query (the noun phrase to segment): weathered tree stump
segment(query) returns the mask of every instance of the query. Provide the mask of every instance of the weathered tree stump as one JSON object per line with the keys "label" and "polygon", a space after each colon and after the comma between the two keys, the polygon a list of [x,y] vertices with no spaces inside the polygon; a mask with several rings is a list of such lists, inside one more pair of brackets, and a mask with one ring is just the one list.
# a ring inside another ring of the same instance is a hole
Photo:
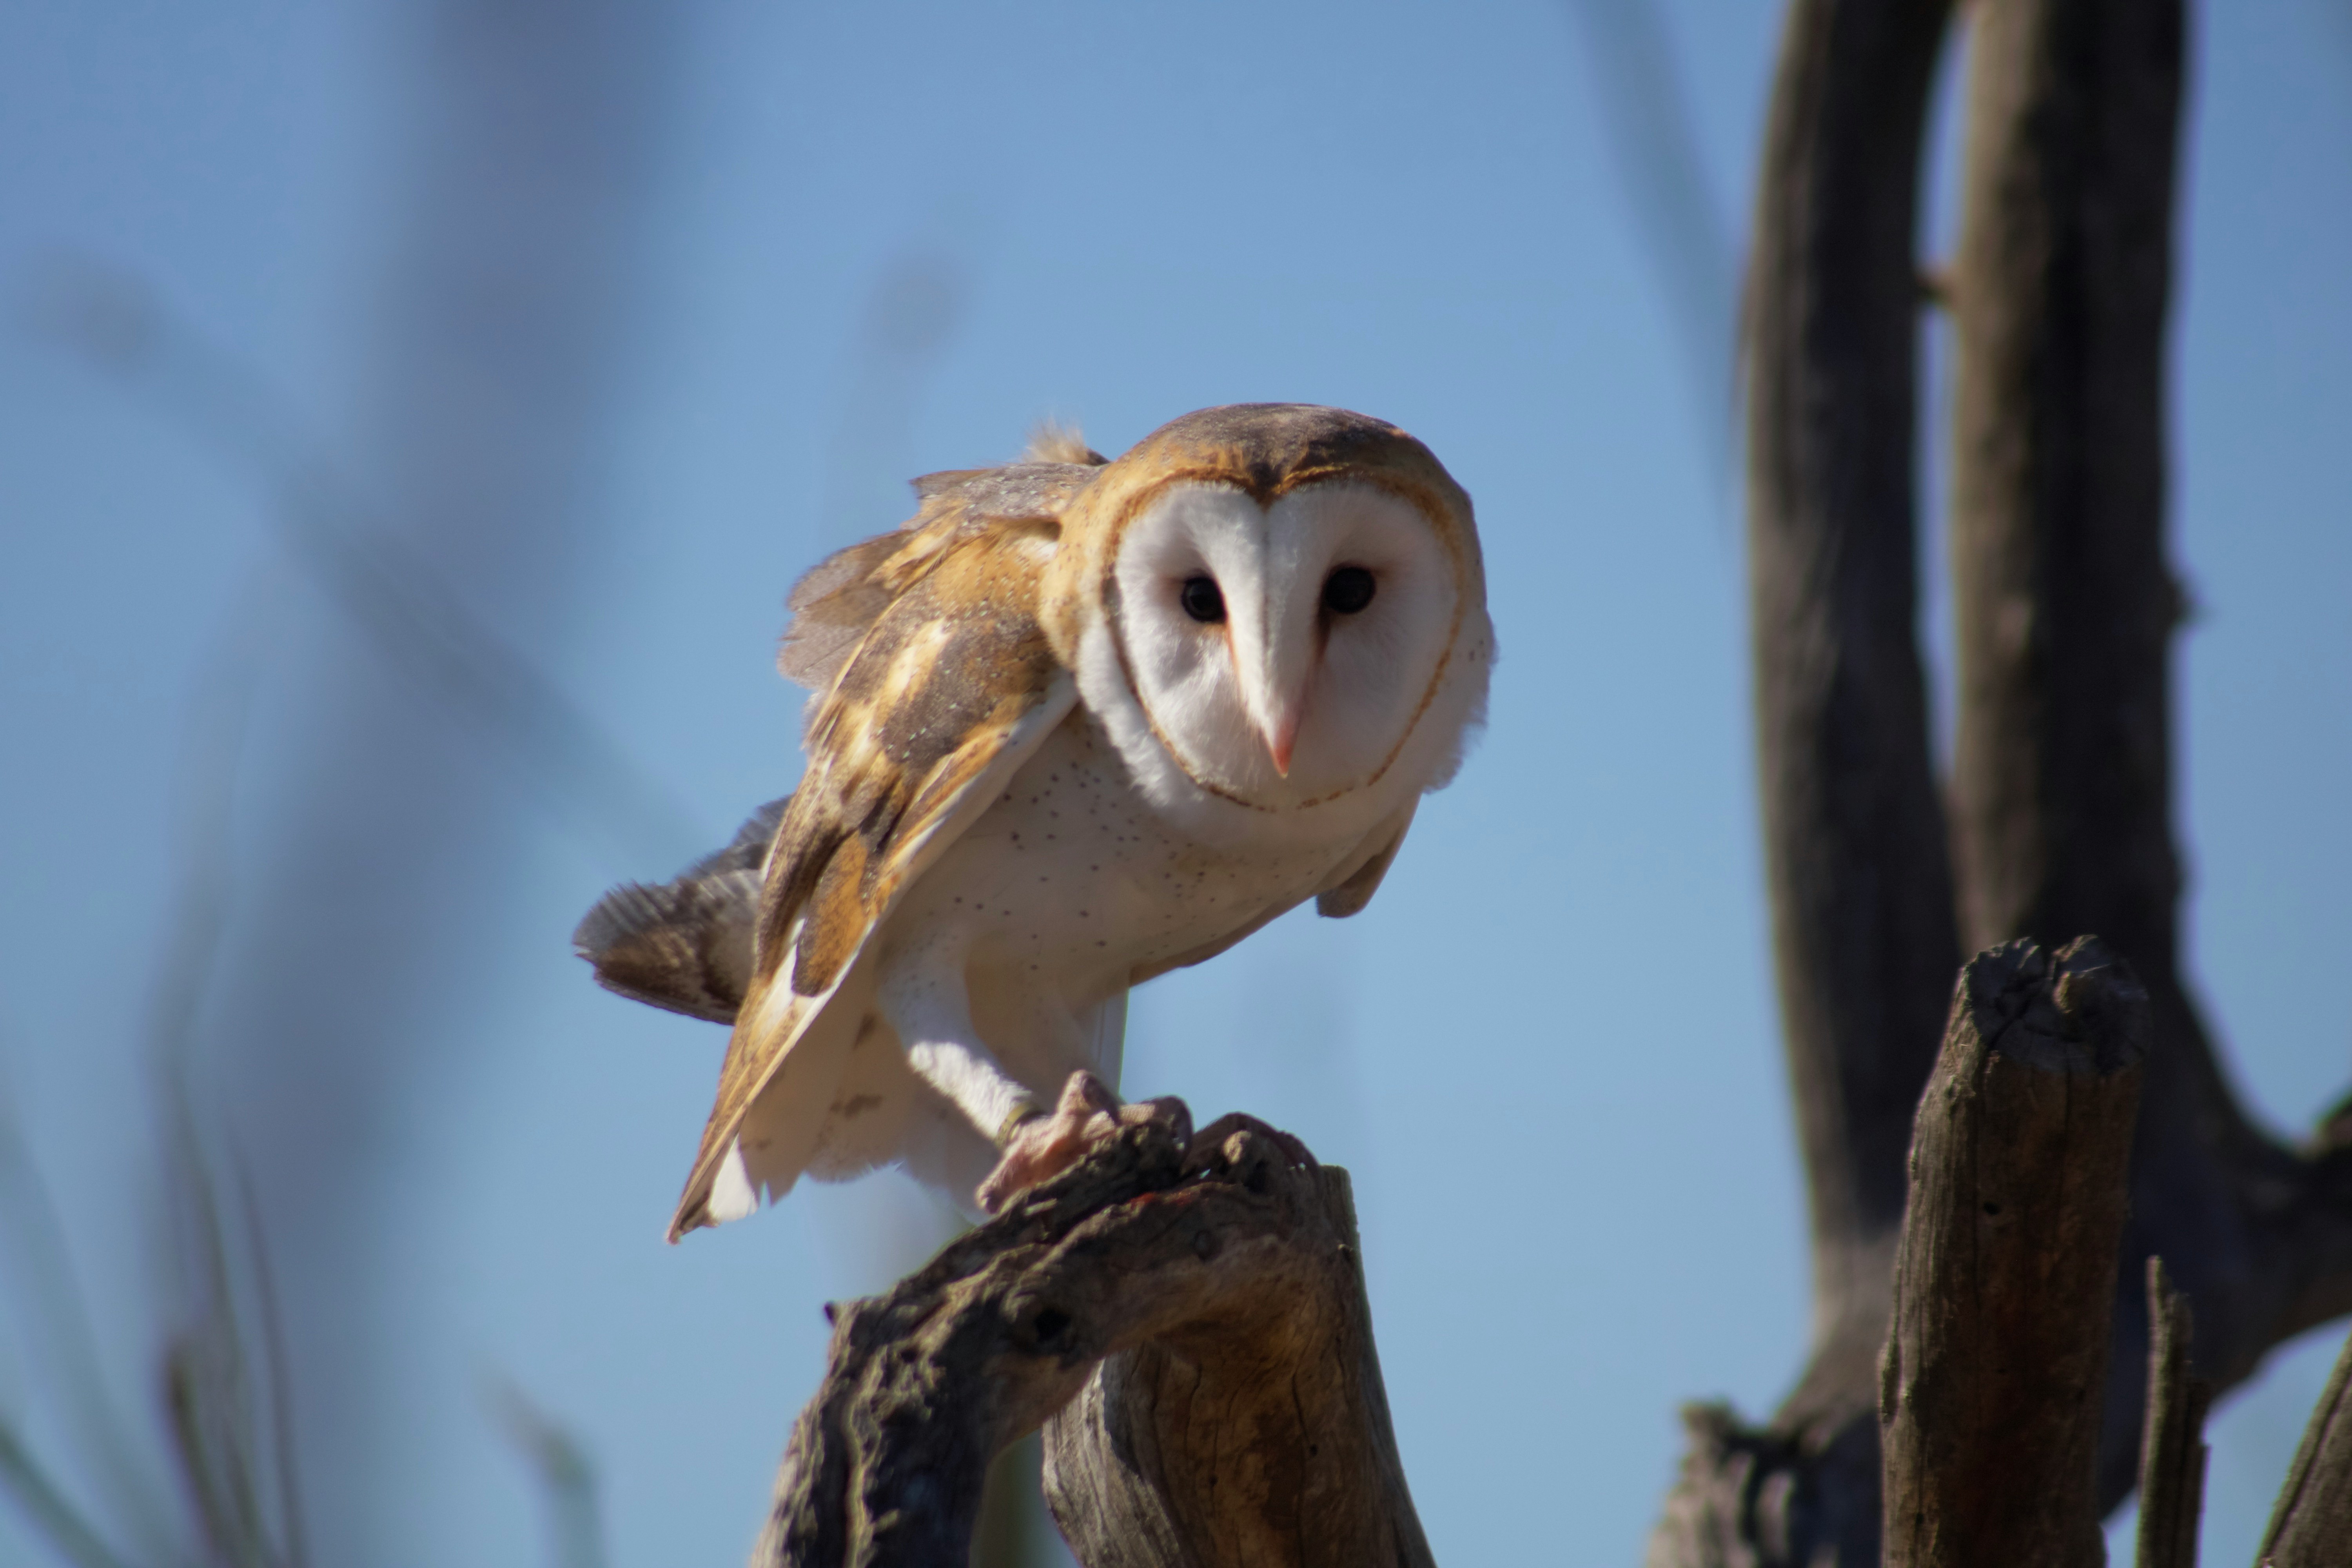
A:
{"label": "weathered tree stump", "polygon": [[754,1563],[761,1568],[872,1568],[966,1563],[988,1462],[1008,1443],[1047,1423],[1047,1500],[1076,1553],[1091,1568],[1431,1563],[1397,1453],[1374,1350],[1346,1173],[1318,1165],[1293,1140],[1245,1117],[1228,1117],[1192,1138],[1181,1116],[1129,1128],[1072,1171],[952,1246],[887,1294],[838,1310],[826,1377],[795,1424]]}
{"label": "weathered tree stump", "polygon": [[1996,1563],[2027,1568],[2102,1568],[2105,1559],[2095,1480],[2117,1249],[2126,1212],[2126,1182],[2148,1026],[2147,994],[2093,938],[2083,938],[2053,956],[2022,941],[1982,953],[1963,971],[1943,1049],[1920,1106],[1911,1152],[1911,1192],[1895,1269],[1895,1307],[1882,1368],[1880,1407],[1885,1488],[1885,1557],[1889,1568],[1967,1568]]}

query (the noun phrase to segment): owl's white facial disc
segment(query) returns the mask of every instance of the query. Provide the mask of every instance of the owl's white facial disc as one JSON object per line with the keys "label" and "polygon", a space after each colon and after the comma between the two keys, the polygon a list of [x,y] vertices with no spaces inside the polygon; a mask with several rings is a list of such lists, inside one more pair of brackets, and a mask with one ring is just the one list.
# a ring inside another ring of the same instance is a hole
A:
{"label": "owl's white facial disc", "polygon": [[1171,487],[1127,527],[1115,563],[1121,637],[1137,695],[1161,743],[1196,784],[1265,806],[1302,805],[1333,798],[1374,781],[1407,752],[1455,630],[1461,590],[1453,559],[1429,521],[1412,503],[1370,485],[1338,480],[1289,492],[1264,509],[1239,489],[1199,484]]}

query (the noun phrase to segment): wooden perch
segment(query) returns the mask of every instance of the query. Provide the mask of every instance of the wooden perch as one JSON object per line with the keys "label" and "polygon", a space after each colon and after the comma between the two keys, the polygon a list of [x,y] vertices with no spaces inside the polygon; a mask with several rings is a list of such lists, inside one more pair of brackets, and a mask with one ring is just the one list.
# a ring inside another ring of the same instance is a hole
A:
{"label": "wooden perch", "polygon": [[794,1426],[754,1563],[759,1568],[911,1568],[967,1562],[987,1463],[1006,1445],[1048,1420],[1046,1487],[1055,1518],[1087,1568],[1432,1563],[1398,1458],[1374,1350],[1346,1173],[1317,1165],[1292,1140],[1244,1117],[1228,1117],[1192,1139],[1177,1120],[1136,1126],[882,1295],[838,1310],[826,1376]]}
{"label": "wooden perch", "polygon": [[2306,1428],[2256,1558],[2260,1568],[2342,1568],[2352,1544],[2352,1339],[2348,1339]]}

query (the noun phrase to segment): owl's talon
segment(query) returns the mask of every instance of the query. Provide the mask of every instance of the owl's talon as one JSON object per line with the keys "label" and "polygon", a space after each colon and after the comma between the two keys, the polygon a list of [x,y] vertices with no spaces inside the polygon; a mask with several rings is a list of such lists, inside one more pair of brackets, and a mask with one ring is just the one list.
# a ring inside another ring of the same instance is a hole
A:
{"label": "owl's talon", "polygon": [[1053,1110],[1017,1125],[1003,1141],[1000,1163],[976,1192],[975,1198],[985,1214],[997,1214],[1019,1194],[1060,1174],[1083,1159],[1093,1148],[1115,1136],[1120,1127],[1165,1114],[1160,1108],[1174,1104],[1187,1131],[1190,1119],[1179,1100],[1156,1100],[1125,1106],[1100,1079],[1090,1072],[1073,1072]]}

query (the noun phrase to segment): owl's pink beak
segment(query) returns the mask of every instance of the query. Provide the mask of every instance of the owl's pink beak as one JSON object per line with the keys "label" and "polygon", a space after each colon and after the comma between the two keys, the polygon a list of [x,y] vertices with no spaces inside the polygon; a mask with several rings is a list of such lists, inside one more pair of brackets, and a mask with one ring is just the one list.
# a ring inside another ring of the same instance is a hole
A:
{"label": "owl's pink beak", "polygon": [[1314,640],[1311,621],[1306,630],[1283,624],[1287,596],[1278,594],[1235,618],[1233,652],[1245,708],[1278,775],[1288,777],[1313,675]]}
{"label": "owl's pink beak", "polygon": [[1289,772],[1294,746],[1299,725],[1299,716],[1297,704],[1287,704],[1278,710],[1270,725],[1262,731],[1270,756],[1278,775],[1286,778]]}

